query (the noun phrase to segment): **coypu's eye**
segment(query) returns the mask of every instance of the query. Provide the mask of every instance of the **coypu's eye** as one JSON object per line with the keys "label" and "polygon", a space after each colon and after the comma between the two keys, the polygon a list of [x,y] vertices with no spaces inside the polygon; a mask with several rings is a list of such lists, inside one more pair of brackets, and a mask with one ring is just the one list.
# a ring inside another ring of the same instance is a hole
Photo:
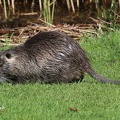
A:
{"label": "coypu's eye", "polygon": [[6,56],[9,60],[11,58],[11,54],[10,53],[6,53]]}

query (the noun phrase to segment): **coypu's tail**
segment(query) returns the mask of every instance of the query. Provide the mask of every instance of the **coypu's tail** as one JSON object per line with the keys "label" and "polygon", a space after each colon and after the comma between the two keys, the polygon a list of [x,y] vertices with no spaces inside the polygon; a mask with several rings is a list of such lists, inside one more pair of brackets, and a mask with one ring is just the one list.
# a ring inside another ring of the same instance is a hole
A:
{"label": "coypu's tail", "polygon": [[99,81],[103,83],[107,83],[116,84],[120,84],[120,80],[114,81],[116,80],[112,81],[114,80],[110,80],[108,79],[103,77],[95,72],[92,68],[88,68],[86,71],[90,76]]}

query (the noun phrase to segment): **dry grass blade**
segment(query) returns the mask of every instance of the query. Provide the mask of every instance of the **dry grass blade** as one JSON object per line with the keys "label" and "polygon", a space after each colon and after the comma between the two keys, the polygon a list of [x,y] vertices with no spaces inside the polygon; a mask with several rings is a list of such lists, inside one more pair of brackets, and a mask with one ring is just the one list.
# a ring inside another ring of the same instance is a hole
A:
{"label": "dry grass blade", "polygon": [[69,107],[70,110],[75,112],[79,111],[75,108]]}
{"label": "dry grass blade", "polygon": [[12,0],[12,10],[14,16],[15,14],[15,6],[14,1],[16,0]]}
{"label": "dry grass blade", "polygon": [[10,0],[7,0],[8,4],[9,8],[10,6]]}
{"label": "dry grass blade", "polygon": [[79,1],[80,0],[77,0],[77,6],[79,9],[79,3],[80,5]]}
{"label": "dry grass blade", "polygon": [[71,1],[71,5],[73,13],[75,13],[75,9],[74,5],[73,0],[69,0]]}
{"label": "dry grass blade", "polygon": [[120,15],[116,13],[116,12],[112,10],[112,12],[116,15],[118,16],[116,17],[120,17]]}
{"label": "dry grass blade", "polygon": [[119,10],[120,8],[120,0],[118,0],[119,4]]}
{"label": "dry grass blade", "polygon": [[7,13],[6,2],[7,1],[3,0],[4,8],[4,14],[6,20],[8,18]]}
{"label": "dry grass blade", "polygon": [[39,18],[38,20],[42,21],[40,22],[44,22],[44,23],[49,25],[50,26],[55,27],[55,26],[46,21],[43,20]]}
{"label": "dry grass blade", "polygon": [[42,11],[42,0],[39,0],[39,4],[40,12]]}
{"label": "dry grass blade", "polygon": [[67,5],[68,9],[69,13],[70,11],[70,1],[68,0],[66,0]]}

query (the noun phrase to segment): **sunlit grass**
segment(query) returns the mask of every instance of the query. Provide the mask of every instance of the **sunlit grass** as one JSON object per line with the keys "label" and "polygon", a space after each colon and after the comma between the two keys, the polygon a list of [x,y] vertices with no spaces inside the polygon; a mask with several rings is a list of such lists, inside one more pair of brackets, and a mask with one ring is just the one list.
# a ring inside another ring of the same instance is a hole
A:
{"label": "sunlit grass", "polygon": [[[66,84],[57,84],[49,85],[36,83],[30,84],[19,84],[14,86],[10,84],[0,84],[0,120],[120,120],[120,85],[104,84],[100,83],[96,81],[87,74],[85,74],[84,82],[80,83]],[[111,32],[104,35],[99,38],[92,38],[84,37],[80,42],[81,46],[87,51],[91,63],[95,70],[106,77],[113,79],[120,79],[120,73],[119,75],[120,67],[120,39],[119,37],[120,31],[114,31],[116,32]],[[72,107],[73,111],[70,110]]]}

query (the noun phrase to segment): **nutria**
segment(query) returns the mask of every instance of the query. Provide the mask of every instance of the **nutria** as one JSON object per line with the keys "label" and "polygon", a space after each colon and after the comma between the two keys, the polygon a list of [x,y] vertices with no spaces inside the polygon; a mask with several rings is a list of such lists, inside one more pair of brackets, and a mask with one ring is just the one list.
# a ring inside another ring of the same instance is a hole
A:
{"label": "nutria", "polygon": [[79,45],[79,44],[70,37],[63,33],[52,31],[50,32],[43,32],[36,35],[28,39],[25,43],[8,50],[4,51],[0,53],[0,81],[4,81],[12,83],[19,83],[34,82],[39,81],[43,83],[57,83],[61,82],[66,83],[77,81],[82,81],[85,72],[86,72],[91,76],[99,81],[103,83],[109,83],[120,84],[120,81],[115,81],[107,79],[99,75],[92,69],[88,59],[85,52]]}

